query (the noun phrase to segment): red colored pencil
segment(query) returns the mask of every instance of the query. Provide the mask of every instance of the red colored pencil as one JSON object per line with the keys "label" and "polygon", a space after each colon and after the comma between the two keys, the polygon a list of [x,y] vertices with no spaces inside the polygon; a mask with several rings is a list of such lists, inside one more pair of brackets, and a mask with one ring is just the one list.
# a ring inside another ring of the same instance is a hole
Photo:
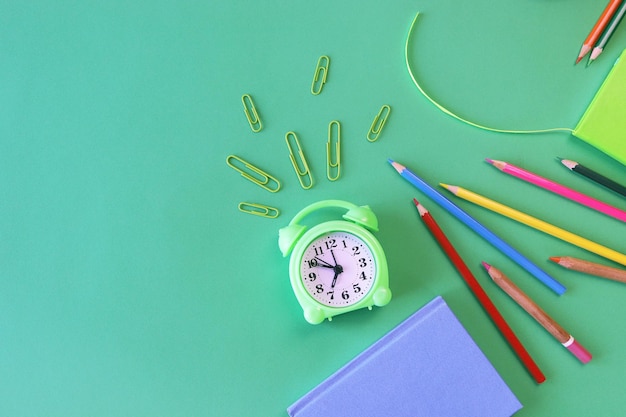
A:
{"label": "red colored pencil", "polygon": [[583,58],[587,54],[591,51],[594,46],[619,6],[622,0],[610,0],[608,4],[592,29],[588,36],[584,41],[575,63],[579,63]]}
{"label": "red colored pencil", "polygon": [[491,300],[474,276],[449,240],[429,212],[415,199],[413,199],[421,218],[467,284],[483,308],[487,313],[527,370],[537,383],[543,383],[546,379],[544,375]]}

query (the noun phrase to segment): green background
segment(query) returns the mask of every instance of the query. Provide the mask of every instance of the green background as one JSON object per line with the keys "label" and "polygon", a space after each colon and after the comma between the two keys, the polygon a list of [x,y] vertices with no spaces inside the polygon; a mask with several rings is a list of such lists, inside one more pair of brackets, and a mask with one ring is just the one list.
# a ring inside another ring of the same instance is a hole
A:
{"label": "green background", "polygon": [[[582,0],[460,1],[192,1],[6,1],[0,5],[0,399],[1,416],[284,416],[289,405],[436,295],[442,296],[525,407],[518,416],[611,416],[624,413],[626,321],[623,284],[568,271],[547,261],[549,256],[569,255],[611,264],[599,257],[451,196],[456,203],[569,287],[560,298],[399,177],[386,161],[392,157],[434,184],[444,182],[465,187],[624,253],[625,224],[499,172],[483,158],[501,159],[519,165],[624,209],[624,199],[566,170],[554,157],[572,158],[625,184],[626,167],[566,133],[515,136],[488,132],[464,125],[439,111],[414,88],[404,65],[404,41],[415,12],[421,11],[410,53],[417,77],[434,97],[462,116],[489,126],[516,129],[574,126],[626,43],[623,27],[593,66],[573,65],[581,44],[607,2]],[[288,261],[278,252],[277,233],[303,206],[330,197],[372,206],[380,221],[379,240],[386,250],[394,299],[387,307],[353,312],[317,326],[306,324],[288,282]],[[534,384],[417,216],[411,198],[418,197],[431,212],[549,379],[543,385]],[[581,364],[490,281],[480,266],[482,259],[501,268],[595,355],[588,365]],[[274,195],[243,179],[224,162],[233,153],[278,176],[284,186]],[[342,177],[334,183],[325,178],[325,145],[328,122],[335,119],[342,123]],[[311,190],[301,189],[289,161],[284,134],[297,131],[316,183]],[[320,54],[332,58],[327,84],[319,97],[309,92],[313,71]],[[253,95],[265,127],[259,134],[249,130],[240,101],[244,92]],[[379,141],[370,144],[364,137],[375,114],[384,103],[393,108]],[[282,212],[276,220],[239,213],[241,201],[269,204]]]}

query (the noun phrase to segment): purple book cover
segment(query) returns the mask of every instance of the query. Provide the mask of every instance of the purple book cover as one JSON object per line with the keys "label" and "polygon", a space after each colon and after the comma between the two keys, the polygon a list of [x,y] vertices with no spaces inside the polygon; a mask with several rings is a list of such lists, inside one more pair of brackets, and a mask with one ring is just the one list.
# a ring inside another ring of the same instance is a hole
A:
{"label": "purple book cover", "polygon": [[510,417],[523,407],[455,316],[441,296],[434,299],[404,321],[288,408],[290,417],[378,417],[385,416],[404,417]]}

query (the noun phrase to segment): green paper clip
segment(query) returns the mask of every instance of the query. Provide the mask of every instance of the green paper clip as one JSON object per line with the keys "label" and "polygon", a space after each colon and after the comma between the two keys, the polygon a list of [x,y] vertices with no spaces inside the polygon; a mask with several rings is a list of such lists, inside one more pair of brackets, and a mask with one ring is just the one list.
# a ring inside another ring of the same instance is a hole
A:
{"label": "green paper clip", "polygon": [[245,94],[241,97],[243,105],[245,114],[249,124],[253,132],[259,132],[262,128],[262,123],[255,106],[251,96],[249,94]]}
{"label": "green paper clip", "polygon": [[[299,181],[303,189],[310,189],[313,185],[314,181],[303,153],[299,140],[297,136],[294,132],[290,131],[285,135],[286,142],[289,149],[290,155],[290,159],[297,175]],[[292,137],[297,147],[297,152],[299,157],[299,161],[296,160],[296,156],[291,145],[290,137]],[[304,179],[305,177],[309,177],[306,185]]]}
{"label": "green paper clip", "polygon": [[273,207],[255,203],[242,202],[238,204],[238,209],[242,212],[262,217],[269,218],[276,218],[280,214],[279,210]]}
{"label": "green paper clip", "polygon": [[[323,55],[318,60],[313,79],[311,87],[311,92],[313,95],[317,95],[321,93],[323,87],[326,82],[327,78],[328,70],[330,63],[330,57]],[[320,80],[320,74],[322,75]]]}
{"label": "green paper clip", "polygon": [[[238,157],[234,155],[229,155],[226,159],[226,163],[235,170],[241,173],[242,176],[263,188],[271,192],[276,192],[280,190],[281,186],[280,182],[276,178]],[[248,169],[248,172],[235,164],[231,163],[231,159],[237,160],[238,164],[242,164],[244,168]],[[269,187],[272,183],[276,185],[273,187]]]}
{"label": "green paper clip", "polygon": [[383,105],[378,113],[374,119],[367,134],[367,140],[370,142],[375,142],[378,138],[382,130],[385,123],[390,115],[391,109],[389,105]]}
{"label": "green paper clip", "polygon": [[[327,162],[327,178],[331,181],[337,180],[340,176],[340,152],[341,130],[341,126],[339,122],[335,120],[330,122],[328,129],[328,140],[326,144]],[[333,154],[332,149],[333,138],[335,138],[334,143],[334,161],[331,154]],[[333,135],[333,125],[336,125],[336,135]],[[334,176],[332,173],[334,170],[336,173]]]}

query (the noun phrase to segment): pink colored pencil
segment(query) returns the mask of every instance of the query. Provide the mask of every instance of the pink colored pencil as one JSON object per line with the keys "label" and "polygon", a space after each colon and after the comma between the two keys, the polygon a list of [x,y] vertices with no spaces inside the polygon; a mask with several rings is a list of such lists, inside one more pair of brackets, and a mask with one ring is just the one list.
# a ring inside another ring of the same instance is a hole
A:
{"label": "pink colored pencil", "polygon": [[521,179],[581,204],[620,220],[626,223],[626,212],[620,209],[569,188],[550,180],[516,166],[502,161],[487,159],[485,160],[503,172]]}

